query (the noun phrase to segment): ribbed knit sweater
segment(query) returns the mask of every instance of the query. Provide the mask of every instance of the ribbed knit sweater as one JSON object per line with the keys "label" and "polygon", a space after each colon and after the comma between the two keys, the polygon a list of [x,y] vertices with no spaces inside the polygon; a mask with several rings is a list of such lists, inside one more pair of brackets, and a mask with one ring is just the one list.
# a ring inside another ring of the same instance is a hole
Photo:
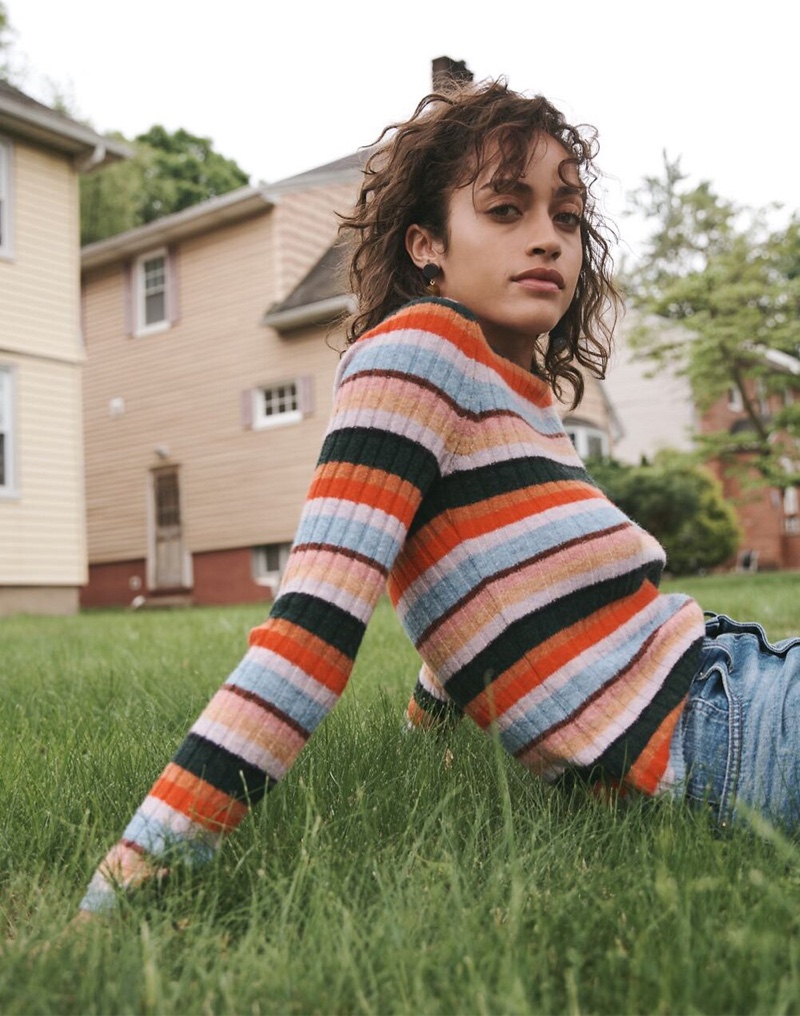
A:
{"label": "ribbed knit sweater", "polygon": [[431,703],[442,693],[482,728],[494,727],[503,746],[534,773],[551,781],[566,773],[605,778],[651,795],[670,785],[669,744],[697,663],[704,628],[701,609],[688,597],[658,593],[665,553],[656,541],[617,509],[590,480],[561,424],[551,390],[541,379],[495,354],[469,311],[444,299],[411,302],[351,346],[339,364],[332,415],[278,596],[266,621],[251,633],[249,650],[198,720],[95,875],[82,906],[102,910],[114,901],[114,885],[131,885],[173,851],[204,859],[270,787],[280,780],[345,689],[359,645],[378,598],[385,588],[433,683]]}

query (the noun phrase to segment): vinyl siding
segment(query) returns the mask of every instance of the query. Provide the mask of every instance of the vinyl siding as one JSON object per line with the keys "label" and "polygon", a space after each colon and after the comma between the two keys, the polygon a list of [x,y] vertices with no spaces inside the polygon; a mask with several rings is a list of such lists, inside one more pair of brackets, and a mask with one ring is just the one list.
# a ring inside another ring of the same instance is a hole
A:
{"label": "vinyl siding", "polygon": [[0,499],[0,586],[76,586],[86,580],[86,560],[81,419],[81,374],[83,355],[79,324],[79,248],[77,175],[68,159],[13,140],[13,183],[14,251],[12,260],[0,260],[0,363],[15,368],[17,481],[16,497]]}
{"label": "vinyl siding", "polygon": [[79,315],[79,224],[77,176],[68,160],[18,142],[13,142],[13,176],[14,256],[11,261],[0,260],[0,346],[29,355],[57,357],[75,361],[82,360]]}
{"label": "vinyl siding", "polygon": [[0,356],[0,362],[11,363],[15,366],[18,436],[18,497],[0,501],[0,585],[78,585],[86,581],[86,556],[81,431],[81,383],[79,367],[50,362]]}
{"label": "vinyl siding", "polygon": [[[191,553],[291,539],[330,405],[330,389],[338,355],[325,345],[324,331],[285,340],[259,323],[266,307],[279,297],[275,277],[273,215],[266,214],[183,243],[179,249],[181,318],[177,325],[163,332],[135,338],[125,336],[123,307],[124,273],[121,265],[87,274],[84,290],[88,364],[86,383],[87,476],[90,561],[101,562],[141,556],[147,549],[147,511],[149,470],[163,464],[179,465],[184,538]],[[314,377],[316,413],[298,424],[258,431],[244,429],[241,420],[241,394],[252,387],[302,376]],[[124,399],[124,414],[113,417],[109,411],[111,399]],[[169,449],[167,459],[159,458],[155,448]]]}
{"label": "vinyl siding", "polygon": [[356,196],[356,184],[348,183],[305,191],[290,192],[282,197],[275,210],[277,257],[280,275],[276,281],[279,287],[275,298],[280,299],[297,285],[327,249],[336,239],[339,221],[336,213],[345,213],[350,211]]}
{"label": "vinyl siding", "polygon": [[[669,448],[685,451],[692,450],[696,420],[689,382],[664,366],[655,370],[652,362],[636,358],[628,337],[640,322],[635,312],[629,310],[615,337],[615,350],[610,362],[605,385],[624,427],[624,433],[615,446],[615,457],[630,464],[639,464],[643,457],[652,458],[659,450]],[[663,322],[656,324],[667,339],[673,330]]]}

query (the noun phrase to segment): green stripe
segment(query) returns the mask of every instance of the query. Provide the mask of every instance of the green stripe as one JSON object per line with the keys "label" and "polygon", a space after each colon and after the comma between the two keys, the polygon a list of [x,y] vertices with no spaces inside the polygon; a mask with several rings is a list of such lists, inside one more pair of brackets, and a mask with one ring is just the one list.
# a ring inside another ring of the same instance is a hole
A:
{"label": "green stripe", "polygon": [[581,481],[591,486],[595,486],[583,468],[554,462],[548,458],[532,456],[524,459],[518,459],[461,471],[446,477],[432,490],[421,506],[414,521],[414,533],[432,519],[448,510],[466,507],[496,496],[555,482]]}
{"label": "green stripe", "polygon": [[276,600],[270,614],[270,618],[282,618],[304,629],[346,655],[350,660],[354,659],[365,630],[364,623],[343,609],[327,601],[306,593],[296,592],[285,592]]}
{"label": "green stripe", "polygon": [[572,625],[591,616],[599,610],[632,594],[639,589],[647,576],[648,566],[643,566],[619,576],[580,589],[543,606],[511,623],[486,647],[447,681],[445,690],[463,709],[529,651],[535,652],[542,643]]}
{"label": "green stripe", "polygon": [[418,680],[413,692],[413,698],[416,703],[423,711],[434,719],[440,722],[449,720],[455,723],[463,716],[463,710],[453,702],[436,698],[427,691]]}
{"label": "green stripe", "polygon": [[319,463],[340,462],[377,469],[406,480],[424,492],[439,474],[439,466],[435,455],[419,443],[406,437],[375,428],[361,427],[349,427],[335,430],[328,434],[323,444]]}
{"label": "green stripe", "polygon": [[628,772],[664,720],[686,696],[698,666],[698,655],[703,640],[696,640],[680,658],[670,672],[667,679],[633,724],[599,756],[591,766],[576,768],[573,772],[574,777],[582,781],[593,781],[601,775],[616,780],[621,780]]}
{"label": "green stripe", "polygon": [[258,802],[275,783],[265,772],[224,748],[194,733],[189,734],[174,756],[173,761],[182,768],[234,799],[250,804]]}

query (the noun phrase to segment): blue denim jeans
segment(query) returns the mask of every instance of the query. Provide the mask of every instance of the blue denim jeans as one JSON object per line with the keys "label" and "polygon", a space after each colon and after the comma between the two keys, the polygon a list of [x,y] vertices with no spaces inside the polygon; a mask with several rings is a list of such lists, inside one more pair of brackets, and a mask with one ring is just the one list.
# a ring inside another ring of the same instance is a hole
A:
{"label": "blue denim jeans", "polygon": [[680,780],[675,792],[692,802],[705,803],[722,825],[744,821],[754,812],[785,828],[800,831],[800,637],[770,645],[760,624],[736,622],[724,615],[707,615],[706,630],[698,672],[690,686],[689,696],[672,743],[670,760]]}

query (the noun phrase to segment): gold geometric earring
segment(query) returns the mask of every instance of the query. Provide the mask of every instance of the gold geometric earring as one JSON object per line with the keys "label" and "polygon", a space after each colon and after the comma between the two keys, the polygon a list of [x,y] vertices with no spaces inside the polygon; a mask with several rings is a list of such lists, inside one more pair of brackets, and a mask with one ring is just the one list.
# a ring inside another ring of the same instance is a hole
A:
{"label": "gold geometric earring", "polygon": [[428,294],[432,296],[440,296],[440,291],[436,280],[442,273],[442,269],[436,264],[432,262],[426,264],[422,269],[422,274],[425,281]]}

